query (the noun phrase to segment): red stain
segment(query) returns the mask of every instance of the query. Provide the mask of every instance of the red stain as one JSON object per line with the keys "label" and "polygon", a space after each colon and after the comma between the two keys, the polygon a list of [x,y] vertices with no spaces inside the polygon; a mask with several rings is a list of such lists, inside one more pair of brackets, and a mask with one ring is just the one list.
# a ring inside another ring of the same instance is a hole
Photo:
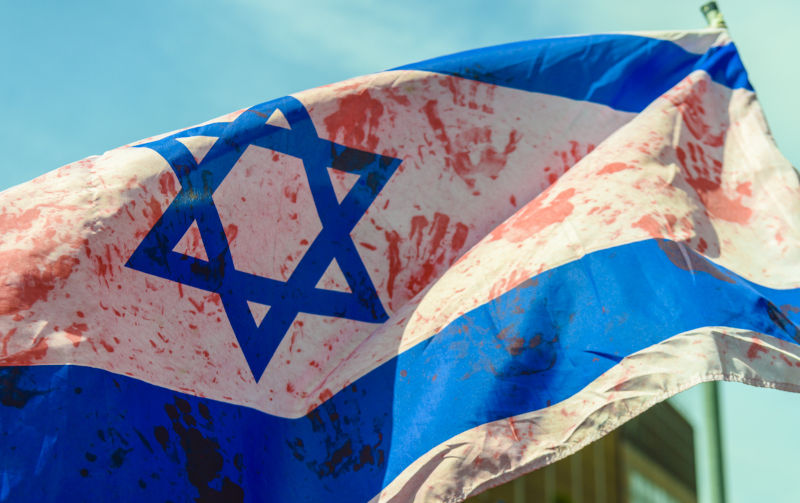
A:
{"label": "red stain", "polygon": [[16,326],[15,328],[10,329],[7,334],[3,337],[2,342],[2,349],[0,349],[0,357],[7,357],[7,346],[11,338],[13,337],[17,330]]}
{"label": "red stain", "polygon": [[780,306],[781,311],[785,313],[800,313],[800,307],[795,306],[790,304],[785,304]]}
{"label": "red stain", "polygon": [[489,236],[489,242],[504,239],[511,242],[521,242],[549,226],[554,224],[563,222],[572,212],[575,206],[569,201],[575,194],[575,188],[570,188],[561,192],[551,200],[547,201],[550,192],[545,192],[491,232]]}
{"label": "red stain", "polygon": [[588,144],[585,149],[585,153],[581,153],[580,144],[572,139],[569,143],[570,147],[564,150],[556,150],[551,153],[560,163],[560,168],[557,163],[555,168],[549,165],[544,168],[544,172],[547,173],[547,181],[549,185],[554,184],[562,174],[566,173],[570,168],[579,162],[584,157],[593,151],[596,145]]}
{"label": "red stain", "polygon": [[78,347],[78,346],[82,340],[83,333],[88,330],[88,326],[84,323],[74,323],[65,330],[65,336],[72,342],[74,347]]}
{"label": "red stain", "polygon": [[687,77],[684,81],[675,88],[676,92],[666,96],[680,112],[683,122],[694,138],[712,147],[720,147],[723,143],[723,134],[715,135],[711,133],[711,128],[705,121],[706,111],[703,104],[709,85],[707,78],[692,82],[691,77]]}
{"label": "red stain", "polygon": [[[500,277],[490,288],[488,300],[494,299],[525,281],[531,278],[532,274],[525,269],[514,269],[508,277]],[[502,339],[506,337],[503,331],[497,336]],[[531,285],[535,286],[536,282]]]}
{"label": "red stain", "polygon": [[597,172],[601,175],[608,174],[612,174],[621,171],[634,168],[633,166],[622,162],[615,162],[606,165]]}
{"label": "red stain", "polygon": [[708,243],[702,238],[700,238],[697,244],[697,251],[701,254],[705,253],[708,249]]}
{"label": "red stain", "polygon": [[422,215],[412,216],[411,223],[411,230],[409,236],[409,240],[416,241],[417,257],[419,257],[420,247],[423,236],[423,232],[422,232],[429,222],[425,216]]}
{"label": "red stain", "polygon": [[570,141],[570,154],[572,155],[573,159],[580,159],[581,156],[579,155],[578,150],[578,142],[574,141]]}
{"label": "red stain", "polygon": [[736,188],[736,192],[745,196],[752,196],[752,193],[751,188],[752,182],[747,181],[749,182],[739,183]]}
{"label": "red stain", "polygon": [[238,234],[238,228],[239,227],[234,224],[230,224],[225,227],[225,234],[228,239],[229,244],[233,242],[236,238]]}
{"label": "red stain", "polygon": [[161,193],[165,196],[170,197],[174,197],[177,193],[175,182],[175,175],[170,172],[164,172],[159,178],[159,189]]}
{"label": "red stain", "polygon": [[[515,151],[521,138],[519,133],[515,130],[510,131],[501,152],[496,149],[493,142],[493,131],[489,126],[478,127],[456,132],[456,136],[451,138],[439,114],[437,100],[430,100],[424,105],[423,110],[436,138],[445,150],[445,164],[471,188],[475,186],[475,174],[480,173],[492,179],[496,178],[505,166],[509,155]],[[477,162],[473,162],[472,158],[477,158]]]}
{"label": "red stain", "polygon": [[68,278],[79,261],[76,257],[65,255],[51,262],[43,263],[45,258],[28,256],[27,252],[12,251],[0,254],[0,263],[7,264],[17,264],[22,269],[19,273],[19,279],[14,283],[7,283],[0,286],[0,315],[13,314],[28,309],[35,303],[46,299],[48,295],[56,286],[60,282]]}
{"label": "red stain", "polygon": [[384,110],[384,106],[380,101],[372,97],[368,90],[362,90],[357,93],[348,95],[341,99],[338,105],[338,110],[324,119],[325,124],[331,137],[337,138],[341,133],[343,142],[349,146],[365,148],[369,150],[374,150],[378,147],[379,139],[377,132]]}
{"label": "red stain", "polygon": [[109,343],[104,340],[99,340],[100,343],[107,352],[112,353],[114,352],[114,348]]}
{"label": "red stain", "polygon": [[292,191],[290,187],[286,186],[288,187],[284,187],[284,196],[288,199],[293,203],[296,203],[299,189]]}
{"label": "red stain", "polygon": [[387,231],[385,234],[385,238],[388,244],[387,252],[389,263],[389,274],[387,282],[387,292],[390,298],[393,298],[394,291],[395,279],[402,269],[402,265],[400,260],[399,245],[401,238],[399,234],[395,231]]}
{"label": "red stain", "polygon": [[504,349],[512,356],[516,356],[522,353],[525,345],[525,340],[521,337],[512,337],[509,342],[509,346],[504,346]]}
{"label": "red stain", "polygon": [[147,222],[147,227],[152,227],[158,220],[161,216],[161,204],[155,197],[151,196],[150,200],[145,202],[145,207],[142,211],[142,213],[145,218]]}
{"label": "red stain", "polygon": [[2,359],[2,363],[9,366],[16,365],[28,365],[32,364],[37,360],[41,360],[46,355],[48,348],[47,343],[45,339],[40,339],[34,346],[26,350],[15,353]]}
{"label": "red stain", "polygon": [[430,245],[431,253],[437,252],[446,233],[450,219],[447,215],[437,212],[434,215],[432,227],[432,236],[430,240]]}
{"label": "red stain", "polygon": [[748,349],[747,353],[747,357],[752,360],[756,358],[759,353],[768,353],[768,350],[762,345],[762,341],[754,336],[753,341]]}
{"label": "red stain", "polygon": [[714,156],[721,155],[720,148],[708,153],[702,145],[687,141],[687,147],[689,151],[689,160],[683,148],[676,147],[676,155],[683,169],[683,173],[687,182],[695,191],[709,215],[731,222],[745,224],[749,221],[752,210],[742,204],[742,197],[750,190],[748,185],[739,185],[736,189],[736,194],[727,194],[722,184],[722,163]]}
{"label": "red stain", "polygon": [[518,442],[520,440],[513,417],[508,417],[508,421],[512,436],[513,439]]}
{"label": "red stain", "polygon": [[657,220],[650,215],[644,215],[638,220],[632,224],[632,227],[641,229],[648,233],[651,237],[656,238],[662,237],[661,227]]}
{"label": "red stain", "polygon": [[[450,266],[457,257],[457,252],[465,245],[468,232],[466,225],[458,222],[451,226],[451,217],[436,211],[431,222],[423,215],[413,216],[410,222],[410,231],[407,244],[412,246],[403,247],[399,240],[391,241],[389,237],[400,237],[393,234],[386,234],[389,242],[390,274],[389,284],[393,295],[395,295],[394,286],[401,282],[405,288],[402,291],[403,300],[407,300],[421,291],[433,281],[443,269]],[[403,269],[407,273],[399,283],[397,278]],[[449,235],[449,246],[444,245]],[[398,243],[395,249],[394,242]]]}
{"label": "red stain", "polygon": [[26,210],[19,214],[4,213],[0,214],[0,228],[2,228],[4,233],[7,233],[11,231],[23,231],[31,228],[32,224],[39,219],[41,212],[37,206]]}
{"label": "red stain", "polygon": [[202,301],[198,302],[191,298],[192,297],[187,297],[190,302],[195,308],[198,313],[200,313],[204,312],[204,302]]}
{"label": "red stain", "polygon": [[456,229],[453,235],[451,242],[451,249],[455,251],[460,251],[463,247],[466,241],[468,235],[469,229],[465,224],[458,222],[456,225]]}

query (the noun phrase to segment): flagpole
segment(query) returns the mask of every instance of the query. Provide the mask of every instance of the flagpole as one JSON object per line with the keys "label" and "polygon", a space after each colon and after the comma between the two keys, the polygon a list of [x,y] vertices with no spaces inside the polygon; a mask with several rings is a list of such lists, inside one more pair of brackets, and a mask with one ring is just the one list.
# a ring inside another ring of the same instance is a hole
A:
{"label": "flagpole", "polygon": [[710,503],[726,503],[724,471],[720,408],[719,404],[719,384],[715,380],[703,385],[705,402],[707,437],[707,446],[709,454],[708,460],[710,477]]}
{"label": "flagpole", "polygon": [[[726,503],[724,471],[724,463],[722,443],[721,420],[719,401],[719,384],[715,380],[704,385],[704,393],[706,417],[707,439],[707,445],[709,453],[710,491],[710,503]],[[728,28],[720,10],[715,1],[710,1],[699,7],[706,20],[709,28]]]}
{"label": "flagpole", "polygon": [[706,20],[709,28],[728,28],[721,13],[715,1],[710,1],[700,7],[700,9]]}
{"label": "flagpole", "polygon": [[[724,472],[724,463],[722,443],[721,418],[719,403],[719,384],[715,380],[704,385],[704,392],[707,434],[707,445],[709,452],[710,492],[710,503],[726,503]],[[710,28],[728,28],[720,10],[715,1],[709,1],[700,7],[701,12],[704,16]]]}

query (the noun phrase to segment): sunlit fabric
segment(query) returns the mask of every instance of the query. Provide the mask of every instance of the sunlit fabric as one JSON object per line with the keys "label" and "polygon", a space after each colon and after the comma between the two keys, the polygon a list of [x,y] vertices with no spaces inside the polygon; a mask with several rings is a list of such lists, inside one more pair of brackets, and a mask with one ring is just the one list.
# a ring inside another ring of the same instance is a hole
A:
{"label": "sunlit fabric", "polygon": [[522,42],[438,58],[269,101],[182,131],[162,135],[82,160],[0,194],[0,501],[231,501],[456,501],[567,456],[659,401],[702,381],[723,379],[797,391],[800,377],[800,190],[796,173],[775,147],[738,55],[724,30],[602,35]]}

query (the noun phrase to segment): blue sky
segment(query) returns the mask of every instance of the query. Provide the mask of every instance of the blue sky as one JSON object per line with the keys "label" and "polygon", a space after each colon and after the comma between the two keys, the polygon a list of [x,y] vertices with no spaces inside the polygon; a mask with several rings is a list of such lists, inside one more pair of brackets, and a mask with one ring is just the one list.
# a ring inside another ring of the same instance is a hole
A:
{"label": "blue sky", "polygon": [[[542,0],[511,0],[493,3],[474,0],[428,2],[417,0],[400,2],[311,0],[275,1],[141,0],[137,2],[63,1],[44,0],[39,2],[0,2],[0,112],[5,117],[0,126],[0,190],[25,181],[61,165],[148,136],[189,126],[228,112],[300,90],[452,52],[525,39],[577,33],[698,28],[705,24],[698,10],[702,1]],[[800,452],[800,396],[730,384],[722,387],[729,502],[769,501],[794,502],[795,453]],[[721,0],[721,6],[782,151],[796,167],[800,164],[800,144],[794,119],[800,111],[800,65],[796,64],[799,45],[795,32],[800,13],[800,2],[789,0]],[[700,410],[696,391],[680,399],[690,411]]]}

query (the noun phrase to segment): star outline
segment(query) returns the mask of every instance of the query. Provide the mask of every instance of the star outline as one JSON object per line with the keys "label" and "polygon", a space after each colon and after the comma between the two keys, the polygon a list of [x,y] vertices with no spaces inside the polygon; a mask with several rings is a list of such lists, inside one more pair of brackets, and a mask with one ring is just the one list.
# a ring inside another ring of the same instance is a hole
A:
{"label": "star outline", "polygon": [[[211,123],[138,145],[154,150],[169,163],[180,184],[180,190],[125,264],[129,268],[219,294],[228,319],[254,378],[259,380],[281,342],[300,312],[349,319],[370,323],[383,323],[388,316],[350,234],[400,164],[400,159],[357,149],[320,138],[305,107],[295,97],[285,97],[246,110],[230,123]],[[212,196],[249,145],[265,148],[301,159],[322,229],[310,244],[285,282],[236,270],[221,220]],[[173,250],[193,222],[197,223],[208,260],[181,254]],[[338,263],[352,293],[320,289],[316,286],[333,259]],[[199,163],[179,138],[198,135],[217,136],[217,140]],[[337,200],[328,171],[328,167],[360,176],[341,201]],[[247,300],[271,306],[259,325],[250,312]],[[278,109],[289,123],[289,129],[269,124],[266,120]]]}

